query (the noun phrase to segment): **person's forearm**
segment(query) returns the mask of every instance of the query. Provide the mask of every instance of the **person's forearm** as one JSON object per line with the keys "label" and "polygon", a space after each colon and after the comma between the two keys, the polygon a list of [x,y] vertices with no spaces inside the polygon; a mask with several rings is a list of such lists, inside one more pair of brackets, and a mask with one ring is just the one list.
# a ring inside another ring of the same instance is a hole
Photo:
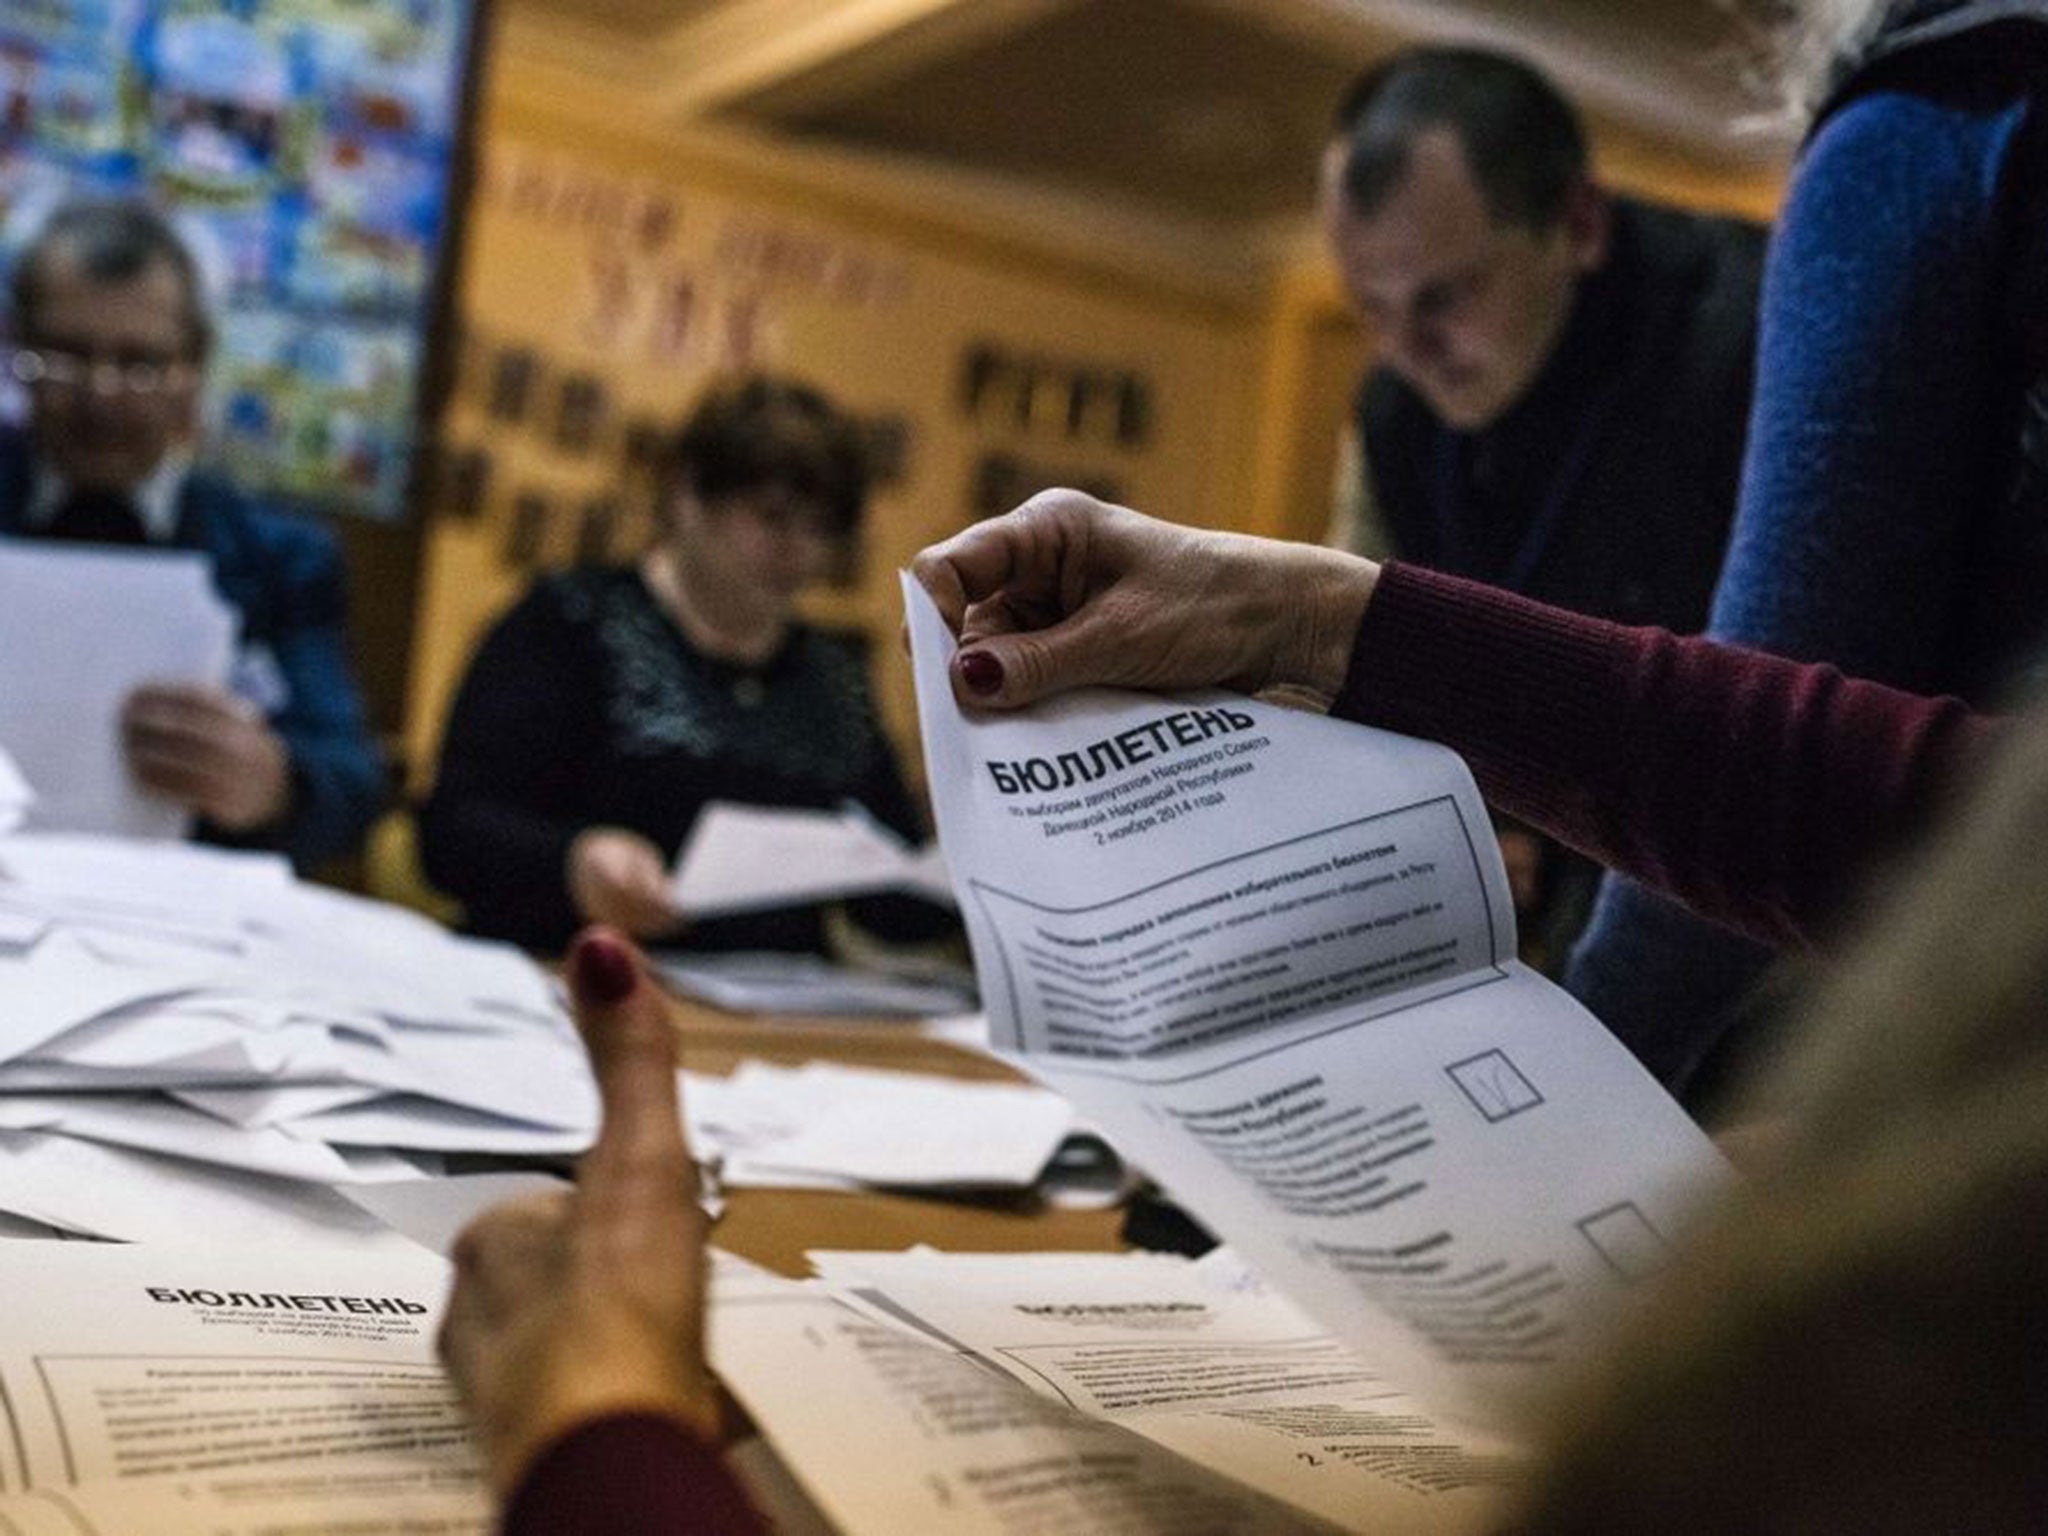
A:
{"label": "person's forearm", "polygon": [[1591,620],[1414,567],[1387,566],[1357,634],[1352,665],[1333,711],[1353,720],[1443,742],[1464,755],[1490,803],[1740,931],[1779,944],[1809,941],[1840,908],[1869,864],[1920,823],[1949,788],[1969,771],[2000,726],[1951,699],[1925,699],[1757,653]]}
{"label": "person's forearm", "polygon": [[506,1504],[501,1536],[618,1536],[626,1531],[653,1536],[755,1536],[767,1529],[717,1449],[672,1420],[658,1415],[626,1413],[588,1422],[567,1433],[535,1459]]}
{"label": "person's forearm", "polygon": [[277,844],[302,868],[358,849],[385,801],[384,767],[373,746],[361,738],[295,739],[287,733],[284,738],[291,758],[290,804],[274,835]]}

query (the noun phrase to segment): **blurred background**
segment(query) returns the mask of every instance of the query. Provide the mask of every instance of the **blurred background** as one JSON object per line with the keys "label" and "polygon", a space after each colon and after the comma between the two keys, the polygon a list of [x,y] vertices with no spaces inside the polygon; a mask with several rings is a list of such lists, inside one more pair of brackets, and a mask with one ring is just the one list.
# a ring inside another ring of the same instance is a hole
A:
{"label": "blurred background", "polygon": [[226,318],[208,448],[242,479],[334,522],[350,555],[356,659],[379,727],[415,790],[429,775],[449,693],[481,629],[542,567],[629,555],[647,535],[653,454],[711,374],[756,366],[810,377],[863,417],[881,476],[864,561],[813,613],[874,634],[886,720],[915,762],[907,672],[895,646],[895,569],[915,548],[1052,484],[1074,484],[1182,521],[1315,539],[1330,518],[1351,394],[1372,342],[1346,309],[1312,218],[1315,172],[1336,96],[1358,69],[1408,40],[1452,38],[1515,48],[1545,67],[1586,111],[1604,180],[1672,203],[1770,216],[1791,145],[1754,127],[1737,19],[1719,0],[477,0],[0,0],[0,241],[68,186],[141,185],[176,205],[204,251]]}

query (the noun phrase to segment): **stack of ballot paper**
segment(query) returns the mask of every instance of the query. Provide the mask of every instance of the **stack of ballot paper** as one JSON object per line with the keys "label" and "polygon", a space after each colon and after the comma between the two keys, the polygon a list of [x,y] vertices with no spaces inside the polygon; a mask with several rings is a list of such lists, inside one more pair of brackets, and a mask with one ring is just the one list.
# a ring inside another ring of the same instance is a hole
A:
{"label": "stack of ballot paper", "polygon": [[712,1363],[813,1502],[848,1536],[916,1531],[1111,1530],[1128,1533],[1394,1531],[1414,1536],[1491,1531],[1526,1463],[1511,1440],[1440,1421],[1222,1250],[1197,1263],[1151,1255],[812,1253],[817,1282],[728,1275],[714,1288]]}
{"label": "stack of ballot paper", "polygon": [[115,1239],[348,1235],[399,1241],[340,1192],[350,1187],[430,1177],[452,1153],[568,1155],[589,1144],[597,1103],[580,1047],[549,978],[515,949],[456,937],[415,913],[295,881],[282,859],[171,843],[20,833],[0,838],[0,1184],[0,1211],[64,1231]]}

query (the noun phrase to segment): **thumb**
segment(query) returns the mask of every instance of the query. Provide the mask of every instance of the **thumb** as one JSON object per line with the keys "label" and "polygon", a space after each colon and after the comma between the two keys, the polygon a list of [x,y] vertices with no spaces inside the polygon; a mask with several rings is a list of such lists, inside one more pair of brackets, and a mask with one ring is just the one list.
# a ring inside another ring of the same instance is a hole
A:
{"label": "thumb", "polygon": [[574,1016],[599,1090],[602,1118],[598,1139],[584,1161],[584,1182],[613,1176],[649,1162],[672,1164],[685,1158],[676,1080],[676,1042],[668,1013],[637,949],[615,930],[594,926],[579,936],[571,950],[567,968]]}

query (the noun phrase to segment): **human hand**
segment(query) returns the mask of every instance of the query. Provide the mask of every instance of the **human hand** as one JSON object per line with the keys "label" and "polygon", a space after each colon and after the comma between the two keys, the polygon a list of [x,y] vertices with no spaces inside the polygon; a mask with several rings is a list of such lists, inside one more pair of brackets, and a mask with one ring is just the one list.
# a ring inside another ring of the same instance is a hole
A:
{"label": "human hand", "polygon": [[717,1429],[717,1409],[703,1348],[704,1225],[678,1107],[673,1026],[636,950],[617,934],[594,928],[579,936],[566,965],[573,1009],[602,1096],[602,1126],[572,1191],[502,1204],[472,1222],[455,1244],[455,1281],[437,1344],[469,1414],[491,1483],[502,1497],[513,1489],[536,1454],[582,1421],[621,1411],[664,1413],[709,1436]]}
{"label": "human hand", "polygon": [[619,827],[597,826],[585,829],[572,841],[566,857],[565,877],[572,902],[584,921],[615,926],[634,938],[652,938],[672,933],[682,924],[682,915],[674,904],[665,856],[654,843],[634,832]]}
{"label": "human hand", "polygon": [[1379,571],[1374,562],[1327,548],[1181,527],[1068,490],[1043,492],[1006,516],[986,520],[917,555],[911,569],[962,641],[953,666],[954,695],[965,705],[1008,709],[1072,687],[1095,684],[1157,689],[1218,685],[1249,693],[1286,685],[1327,702],[1342,684],[1358,626]]}
{"label": "human hand", "polygon": [[120,720],[123,747],[131,773],[143,788],[183,806],[217,826],[232,832],[249,832],[281,823],[291,807],[291,784],[289,750],[252,705],[221,689],[202,685],[166,682],[141,686],[125,701]]}

